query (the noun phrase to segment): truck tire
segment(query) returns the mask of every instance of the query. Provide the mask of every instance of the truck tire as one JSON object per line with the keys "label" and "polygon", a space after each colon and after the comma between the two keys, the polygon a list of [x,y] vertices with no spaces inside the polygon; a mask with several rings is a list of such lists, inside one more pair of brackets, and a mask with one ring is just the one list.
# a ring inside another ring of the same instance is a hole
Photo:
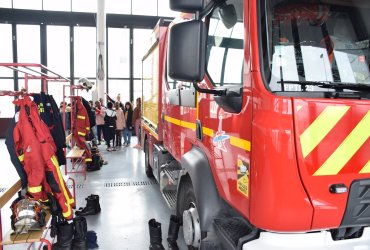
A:
{"label": "truck tire", "polygon": [[145,162],[144,161],[145,172],[147,176],[148,177],[150,178],[154,176],[153,173],[152,169],[149,163],[149,147],[147,139],[145,139],[144,146]]}
{"label": "truck tire", "polygon": [[201,233],[199,216],[197,210],[196,200],[192,183],[189,177],[182,177],[186,179],[181,180],[180,188],[178,193],[177,202],[177,215],[182,218],[183,224],[183,233],[185,242],[188,246],[188,250],[194,250],[199,249],[201,242]]}

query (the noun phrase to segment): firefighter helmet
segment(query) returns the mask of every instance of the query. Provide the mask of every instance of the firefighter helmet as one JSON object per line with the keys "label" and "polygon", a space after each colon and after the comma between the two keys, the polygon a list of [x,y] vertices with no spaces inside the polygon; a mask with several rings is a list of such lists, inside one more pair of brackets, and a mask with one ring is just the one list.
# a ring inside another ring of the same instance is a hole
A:
{"label": "firefighter helmet", "polygon": [[92,82],[86,78],[84,76],[82,79],[81,77],[78,81],[79,84],[84,87],[87,91],[92,89],[94,85],[94,82]]}
{"label": "firefighter helmet", "polygon": [[18,234],[28,233],[29,230],[40,230],[46,224],[45,221],[46,212],[45,211],[39,202],[34,200],[30,200],[26,198],[18,198],[12,203],[11,207],[12,211],[11,220],[12,229]]}

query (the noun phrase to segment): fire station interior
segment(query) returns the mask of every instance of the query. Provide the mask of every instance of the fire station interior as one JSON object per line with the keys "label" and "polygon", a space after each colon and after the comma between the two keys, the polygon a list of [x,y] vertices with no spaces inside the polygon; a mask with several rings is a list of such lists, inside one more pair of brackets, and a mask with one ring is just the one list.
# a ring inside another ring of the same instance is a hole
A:
{"label": "fire station interior", "polygon": [[[82,77],[94,83],[104,85],[101,97],[107,100],[105,93],[116,101],[119,94],[122,103],[131,102],[136,107],[135,101],[142,93],[141,61],[150,44],[150,36],[154,27],[160,18],[173,19],[177,13],[170,10],[168,0],[138,0],[132,1],[98,0],[25,0],[0,0],[0,63],[24,63],[41,64],[61,76],[65,77],[70,82],[47,82],[46,92],[53,96],[58,106],[63,102],[71,103],[71,99],[63,97],[63,86],[67,84],[78,86]],[[133,134],[130,145],[117,147],[115,151],[109,152],[103,140],[98,148],[107,164],[102,166],[100,170],[85,173],[68,173],[75,181],[75,192],[76,210],[87,205],[87,198],[93,194],[99,196],[101,212],[83,216],[87,219],[87,230],[95,232],[97,237],[96,245],[88,245],[89,249],[148,249],[150,244],[148,221],[153,218],[162,224],[161,229],[164,246],[167,250],[166,240],[171,212],[159,191],[158,184],[155,180],[146,176],[144,168],[144,155],[142,149],[133,147],[138,143],[137,136]],[[5,144],[5,139],[9,125],[15,114],[14,96],[0,94],[0,157],[1,161],[0,188],[0,198],[19,178]],[[25,73],[0,66],[0,91],[19,91],[25,87]],[[16,194],[1,209],[1,226],[2,240],[11,228],[11,203],[17,198]],[[3,245],[0,249],[39,249],[40,242]],[[44,88],[40,79],[28,79],[28,93],[40,93]],[[93,91],[76,90],[73,95],[81,96],[88,101],[97,99]],[[101,53],[105,53],[106,65],[104,72],[100,71],[97,61]],[[58,243],[57,236],[53,241],[49,231],[45,237],[53,244]],[[178,244],[181,249],[185,249],[185,242],[179,237]],[[103,32],[105,39],[98,41],[98,32]],[[105,74],[104,80],[97,82],[98,74]],[[33,71],[22,68],[31,75],[41,76]],[[52,249],[71,249],[67,247],[53,246]],[[67,181],[66,186],[72,191],[72,183]],[[86,249],[75,246],[72,249]],[[71,165],[71,159],[66,163]],[[36,67],[35,71],[42,72]]]}
{"label": "fire station interior", "polygon": [[0,250],[36,249],[49,250],[121,249],[140,250],[299,250],[370,250],[370,49],[370,0],[41,0],[0,0]]}

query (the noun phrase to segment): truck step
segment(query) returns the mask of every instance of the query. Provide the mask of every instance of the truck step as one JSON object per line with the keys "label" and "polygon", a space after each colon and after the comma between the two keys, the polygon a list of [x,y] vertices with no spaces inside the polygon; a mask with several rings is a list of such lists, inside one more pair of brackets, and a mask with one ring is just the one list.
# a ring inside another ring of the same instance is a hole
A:
{"label": "truck step", "polygon": [[160,190],[165,191],[172,191],[177,190],[178,179],[179,177],[179,173],[181,169],[180,165],[175,161],[171,161],[161,166],[160,181]]}
{"label": "truck step", "polygon": [[167,204],[172,211],[174,211],[176,210],[177,194],[176,190],[166,190],[162,192],[163,196],[164,197]]}
{"label": "truck step", "polygon": [[222,237],[222,241],[226,249],[241,249],[241,245],[239,241],[243,242],[252,237],[256,238],[257,234],[257,230],[253,229],[247,222],[240,218],[235,217],[227,218],[215,218],[214,223],[216,230],[216,232],[221,239]]}
{"label": "truck step", "polygon": [[178,175],[178,171],[173,169],[169,169],[165,168],[163,171],[168,177],[170,182],[171,182],[175,185],[177,185]]}

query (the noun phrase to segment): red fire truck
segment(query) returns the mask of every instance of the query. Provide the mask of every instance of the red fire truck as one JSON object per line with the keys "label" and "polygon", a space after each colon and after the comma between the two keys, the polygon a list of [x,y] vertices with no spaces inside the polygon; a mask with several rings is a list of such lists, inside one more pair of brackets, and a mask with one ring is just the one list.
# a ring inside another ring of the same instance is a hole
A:
{"label": "red fire truck", "polygon": [[255,249],[370,249],[370,75],[369,71],[370,1],[322,0],[314,1],[292,0],[174,0],[169,2],[173,9],[185,13],[171,23],[161,19],[155,28],[152,37],[152,46],[143,59],[143,96],[142,141],[145,153],[145,169],[148,176],[153,176],[158,180],[161,191],[173,211],[183,218],[183,235],[189,249]]}

